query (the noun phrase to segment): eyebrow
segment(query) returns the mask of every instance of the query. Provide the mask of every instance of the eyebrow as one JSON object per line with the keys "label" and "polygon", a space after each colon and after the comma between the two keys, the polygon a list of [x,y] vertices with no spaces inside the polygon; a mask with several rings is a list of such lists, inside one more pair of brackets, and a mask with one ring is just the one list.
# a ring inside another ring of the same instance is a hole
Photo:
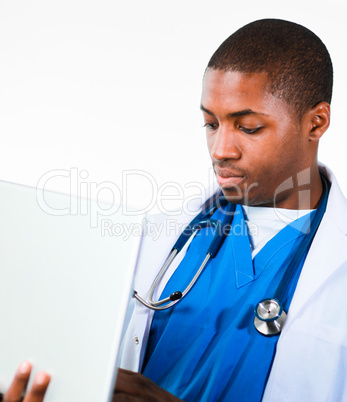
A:
{"label": "eyebrow", "polygon": [[[254,111],[250,109],[247,109],[243,110],[235,112],[228,114],[228,117],[232,117],[230,118],[236,117],[248,115],[260,115],[267,116],[266,114]],[[201,110],[208,114],[212,116],[216,116],[211,111],[206,108],[201,104],[200,107]]]}

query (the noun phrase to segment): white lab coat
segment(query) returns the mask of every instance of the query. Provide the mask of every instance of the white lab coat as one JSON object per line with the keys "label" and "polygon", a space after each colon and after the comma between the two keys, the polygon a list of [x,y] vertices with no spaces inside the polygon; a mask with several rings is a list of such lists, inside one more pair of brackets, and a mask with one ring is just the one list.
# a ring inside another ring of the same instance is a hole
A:
{"label": "white lab coat", "polygon": [[[307,257],[288,313],[288,317],[277,345],[277,350],[263,400],[275,402],[304,401],[347,401],[347,203],[331,171],[321,164],[320,169],[324,171],[332,183],[326,212],[314,239]],[[179,234],[174,229],[180,225],[190,223],[192,215],[182,214],[176,217],[170,217],[161,215],[153,216],[151,222],[163,228],[163,233],[157,240],[150,236],[145,236],[141,249],[138,270],[134,283],[134,287],[140,295],[146,297],[154,278]],[[130,316],[121,349],[120,366],[137,372],[141,367],[150,328],[153,312],[132,299],[130,309]],[[183,258],[184,250],[158,288],[156,296],[160,294],[171,273]]]}

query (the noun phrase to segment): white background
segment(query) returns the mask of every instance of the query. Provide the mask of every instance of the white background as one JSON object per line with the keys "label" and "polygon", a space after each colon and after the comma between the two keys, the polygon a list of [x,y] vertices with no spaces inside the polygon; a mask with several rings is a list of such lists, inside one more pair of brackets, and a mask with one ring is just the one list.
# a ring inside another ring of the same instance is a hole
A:
{"label": "white background", "polygon": [[[175,181],[186,191],[185,184],[193,182],[208,184],[212,177],[199,108],[202,75],[209,58],[224,39],[241,26],[256,19],[271,17],[282,18],[303,24],[315,32],[328,47],[334,63],[335,81],[332,109],[332,125],[321,142],[319,158],[334,170],[343,190],[347,195],[347,178],[343,164],[346,152],[346,140],[344,98],[347,88],[346,74],[346,48],[347,26],[345,19],[345,7],[342,1],[246,1],[164,1],[155,0],[115,1],[63,0],[59,1],[29,0],[0,0],[0,179],[36,186],[42,176],[50,178],[45,185],[56,190],[68,191],[69,178],[45,173],[57,169],[66,176],[72,167],[76,180],[71,184],[73,193],[88,188],[87,182],[103,183],[110,180],[120,188],[118,196],[136,206],[147,206],[156,196],[154,180],[159,187]],[[126,195],[121,172],[134,169],[144,171],[128,177]],[[178,186],[165,188],[164,194],[178,194]],[[104,190],[103,197],[111,196]]]}

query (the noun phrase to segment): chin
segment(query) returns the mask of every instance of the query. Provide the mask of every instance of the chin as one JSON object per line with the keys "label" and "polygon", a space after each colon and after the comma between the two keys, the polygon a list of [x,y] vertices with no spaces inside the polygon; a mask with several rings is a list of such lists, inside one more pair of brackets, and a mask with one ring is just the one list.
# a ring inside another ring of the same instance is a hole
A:
{"label": "chin", "polygon": [[240,193],[239,189],[232,188],[228,189],[223,188],[222,191],[223,194],[227,201],[233,204],[240,204],[247,205],[247,201],[248,201],[244,194]]}

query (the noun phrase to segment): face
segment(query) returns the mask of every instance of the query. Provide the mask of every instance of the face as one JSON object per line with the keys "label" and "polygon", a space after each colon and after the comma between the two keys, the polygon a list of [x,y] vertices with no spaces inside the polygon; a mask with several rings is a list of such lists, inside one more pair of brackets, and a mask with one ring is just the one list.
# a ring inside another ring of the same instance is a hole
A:
{"label": "face", "polygon": [[273,206],[292,209],[297,201],[298,194],[293,187],[285,184],[286,180],[312,165],[314,157],[314,153],[300,121],[291,107],[284,101],[273,96],[266,91],[266,73],[243,73],[208,69],[204,78],[201,104],[206,130],[208,148],[217,180],[224,194],[229,201],[248,205],[267,206]]}

